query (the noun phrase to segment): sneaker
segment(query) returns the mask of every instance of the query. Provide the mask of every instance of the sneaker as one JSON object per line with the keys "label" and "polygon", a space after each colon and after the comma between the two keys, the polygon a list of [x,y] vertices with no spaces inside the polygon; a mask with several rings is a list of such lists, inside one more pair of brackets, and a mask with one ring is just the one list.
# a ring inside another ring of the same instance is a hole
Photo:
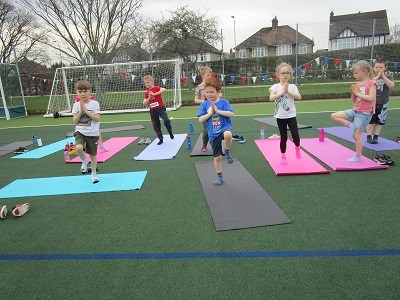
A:
{"label": "sneaker", "polygon": [[400,143],[400,136],[396,137],[396,140],[394,140],[398,143]]}
{"label": "sneaker", "polygon": [[286,157],[282,158],[281,157],[281,161],[280,164],[283,165],[287,165],[288,163],[287,159],[286,158]]}
{"label": "sneaker", "polygon": [[156,144],[159,145],[163,144],[163,140],[161,139],[162,140],[158,140],[160,141]]}
{"label": "sneaker", "polygon": [[13,152],[16,154],[22,154],[28,152],[28,150],[24,147],[20,147]]}
{"label": "sneaker", "polygon": [[16,217],[19,217],[23,215],[30,210],[30,204],[28,203],[24,203],[26,204],[16,204],[13,208],[12,214]]}
{"label": "sneaker", "polygon": [[173,133],[169,133],[170,137],[170,139],[174,139],[174,137]]}
{"label": "sneaker", "polygon": [[228,164],[232,164],[234,161],[232,156],[230,152],[229,150],[229,152],[225,152],[225,156],[228,163]]}
{"label": "sneaker", "polygon": [[88,169],[87,163],[82,162],[81,169],[80,167],[80,171],[82,174],[86,174]]}
{"label": "sneaker", "polygon": [[139,145],[145,144],[145,138],[141,137],[138,142]]}
{"label": "sneaker", "polygon": [[368,136],[370,137],[367,137],[367,143],[372,144],[373,144],[373,140],[372,137]]}
{"label": "sneaker", "polygon": [[217,177],[214,183],[216,186],[221,186],[223,182],[223,177],[221,176],[217,176]]}
{"label": "sneaker", "polygon": [[378,143],[378,138],[375,138],[375,136],[372,140],[372,144],[378,144],[379,142]]}
{"label": "sneaker", "polygon": [[151,144],[151,139],[149,138],[145,138],[144,144],[148,145]]}
{"label": "sneaker", "polygon": [[379,154],[377,154],[374,159],[374,161],[380,164],[385,165],[393,165],[394,163],[390,156],[383,153]]}
{"label": "sneaker", "polygon": [[207,152],[207,146],[205,145],[203,145],[201,149],[201,152]]}
{"label": "sneaker", "polygon": [[300,147],[295,147],[296,157],[298,159],[302,158],[301,157]]}
{"label": "sneaker", "polygon": [[242,144],[246,142],[246,139],[242,136],[240,136],[239,139],[239,143]]}
{"label": "sneaker", "polygon": [[93,174],[91,177],[93,185],[94,184],[95,184],[99,182],[99,178],[98,180],[97,176],[93,176]]}
{"label": "sneaker", "polygon": [[361,156],[357,155],[354,156],[346,160],[349,162],[360,162],[361,160]]}
{"label": "sneaker", "polygon": [[240,136],[238,135],[232,135],[232,140],[240,140]]}
{"label": "sneaker", "polygon": [[268,139],[270,139],[279,138],[280,136],[276,134],[274,134],[268,137]]}
{"label": "sneaker", "polygon": [[0,219],[4,219],[6,217],[7,213],[7,207],[5,206],[0,206]]}

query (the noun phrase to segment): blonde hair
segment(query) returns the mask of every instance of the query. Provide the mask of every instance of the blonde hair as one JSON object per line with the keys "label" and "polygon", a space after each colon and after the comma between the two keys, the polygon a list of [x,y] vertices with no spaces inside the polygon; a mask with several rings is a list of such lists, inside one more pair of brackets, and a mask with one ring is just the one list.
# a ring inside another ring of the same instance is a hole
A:
{"label": "blonde hair", "polygon": [[147,76],[144,76],[143,80],[146,81],[150,81],[154,82],[155,81],[154,77],[150,75],[145,75]]}
{"label": "blonde hair", "polygon": [[203,66],[201,67],[200,67],[199,71],[201,76],[203,77],[205,73],[211,73],[212,71],[213,70],[209,67],[207,66]]}
{"label": "blonde hair", "polygon": [[361,60],[357,62],[350,68],[351,72],[354,72],[354,69],[358,68],[358,69],[362,71],[366,71],[370,79],[374,77],[374,73],[373,70],[368,62],[364,60]]}
{"label": "blonde hair", "polygon": [[279,74],[281,69],[284,67],[286,67],[289,71],[291,74],[292,76],[294,72],[292,66],[290,64],[286,63],[280,63],[276,68],[276,73]]}

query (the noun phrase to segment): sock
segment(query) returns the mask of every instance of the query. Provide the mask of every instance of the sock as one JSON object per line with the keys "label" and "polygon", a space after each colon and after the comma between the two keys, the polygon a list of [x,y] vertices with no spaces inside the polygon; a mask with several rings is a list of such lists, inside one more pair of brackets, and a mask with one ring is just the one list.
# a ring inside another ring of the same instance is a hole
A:
{"label": "sock", "polygon": [[94,184],[99,182],[99,180],[95,174],[93,174],[91,175],[92,181],[93,185]]}
{"label": "sock", "polygon": [[357,153],[355,156],[347,160],[349,162],[357,162],[361,161],[361,155],[357,155]]}
{"label": "sock", "polygon": [[82,160],[81,170],[82,169],[84,169],[82,170],[87,169],[88,163],[87,159],[86,159]]}

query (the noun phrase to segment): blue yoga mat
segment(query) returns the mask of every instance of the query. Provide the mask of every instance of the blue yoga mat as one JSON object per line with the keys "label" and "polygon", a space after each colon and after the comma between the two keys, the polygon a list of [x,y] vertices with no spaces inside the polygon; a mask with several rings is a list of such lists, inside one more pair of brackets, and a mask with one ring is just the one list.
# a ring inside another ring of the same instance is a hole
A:
{"label": "blue yoga mat", "polygon": [[91,183],[91,175],[66,176],[60,177],[21,179],[16,180],[0,190],[0,198],[5,198],[24,197],[35,196],[58,195],[86,193],[115,191],[128,190],[140,190],[148,171],[141,171],[139,172],[112,173],[104,174],[98,174],[97,177],[99,178],[100,182],[96,184]]}
{"label": "blue yoga mat", "polygon": [[60,141],[47,145],[39,147],[36,149],[26,152],[27,153],[17,155],[12,157],[12,158],[21,159],[38,159],[62,150],[63,150],[66,144],[72,143],[76,142],[74,137],[70,137]]}
{"label": "blue yoga mat", "polygon": [[163,135],[163,144],[157,145],[159,141],[157,138],[138,155],[134,157],[134,160],[158,160],[173,159],[176,155],[186,138],[187,134],[174,134],[174,140],[170,139],[169,135]]}

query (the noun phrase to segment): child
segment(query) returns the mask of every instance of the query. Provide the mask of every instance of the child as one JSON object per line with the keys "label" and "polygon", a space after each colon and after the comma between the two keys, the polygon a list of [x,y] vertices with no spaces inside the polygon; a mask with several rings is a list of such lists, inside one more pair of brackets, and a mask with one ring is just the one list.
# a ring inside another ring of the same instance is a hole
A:
{"label": "child", "polygon": [[[202,66],[200,69],[200,74],[202,78],[202,83],[201,83],[196,87],[195,94],[194,102],[197,104],[201,104],[205,101],[207,101],[206,97],[205,96],[205,84],[212,76],[212,70],[210,67],[206,66]],[[201,149],[202,153],[207,151],[207,144],[209,140],[207,130],[206,122],[204,122],[203,125],[203,144]]]}
{"label": "child", "polygon": [[89,154],[91,161],[91,170],[92,168],[91,179],[94,184],[99,182],[96,172],[97,166],[97,148],[99,137],[100,107],[98,102],[90,99],[92,90],[89,82],[85,80],[80,80],[76,82],[76,94],[82,100],[78,102],[75,102],[72,109],[73,117],[73,121],[76,126],[74,135],[75,137],[76,150],[82,161],[81,170],[82,173],[86,173],[88,162],[85,156],[85,152]]}
{"label": "child", "polygon": [[[104,152],[108,152],[108,149],[103,145],[103,141],[102,138],[101,133],[99,133],[98,148],[104,151]],[[74,97],[75,102],[79,102],[82,100],[77,96]],[[95,100],[95,98],[92,94],[90,97],[90,100]]]}
{"label": "child", "polygon": [[351,84],[350,89],[352,94],[350,99],[355,103],[352,109],[336,112],[331,115],[332,120],[348,127],[352,130],[354,141],[355,139],[355,156],[346,160],[350,162],[357,162],[361,160],[362,148],[362,132],[366,130],[368,124],[375,110],[376,88],[376,84],[373,79],[373,71],[368,62],[366,61],[359,61],[352,66],[351,70],[357,83]]}
{"label": "child", "polygon": [[379,135],[381,131],[383,125],[385,125],[387,113],[389,97],[389,89],[393,88],[394,86],[393,78],[390,74],[385,72],[386,71],[387,63],[385,59],[375,59],[373,67],[374,75],[375,75],[374,79],[377,85],[376,98],[376,103],[375,112],[372,116],[371,120],[367,128],[367,142],[371,144],[377,144]]}
{"label": "child", "polygon": [[170,120],[167,114],[166,109],[161,96],[167,89],[154,85],[154,77],[150,75],[146,75],[144,78],[144,83],[147,90],[144,95],[143,105],[150,106],[150,114],[153,128],[159,140],[160,141],[156,144],[160,146],[163,142],[163,135],[161,129],[160,117],[162,118],[165,126],[166,127],[171,139],[174,139],[174,136],[172,132],[172,128]]}
{"label": "child", "polygon": [[214,165],[217,176],[214,185],[221,186],[223,182],[222,169],[222,140],[225,140],[225,154],[228,164],[233,164],[233,159],[230,150],[232,143],[232,123],[230,118],[235,116],[233,110],[228,100],[220,97],[221,87],[221,80],[217,78],[210,78],[205,84],[206,97],[209,101],[204,101],[200,106],[198,112],[199,122],[206,123],[209,140],[212,147],[214,158]]}
{"label": "child", "polygon": [[276,67],[276,75],[280,82],[275,84],[269,89],[270,93],[269,100],[276,102],[274,117],[276,118],[280,134],[281,165],[287,165],[288,163],[286,156],[287,141],[288,137],[287,131],[287,127],[289,127],[293,141],[296,147],[295,148],[297,160],[301,158],[300,147],[300,139],[296,116],[295,100],[301,100],[301,96],[296,85],[288,83],[294,73],[292,67],[286,63],[282,63]]}

